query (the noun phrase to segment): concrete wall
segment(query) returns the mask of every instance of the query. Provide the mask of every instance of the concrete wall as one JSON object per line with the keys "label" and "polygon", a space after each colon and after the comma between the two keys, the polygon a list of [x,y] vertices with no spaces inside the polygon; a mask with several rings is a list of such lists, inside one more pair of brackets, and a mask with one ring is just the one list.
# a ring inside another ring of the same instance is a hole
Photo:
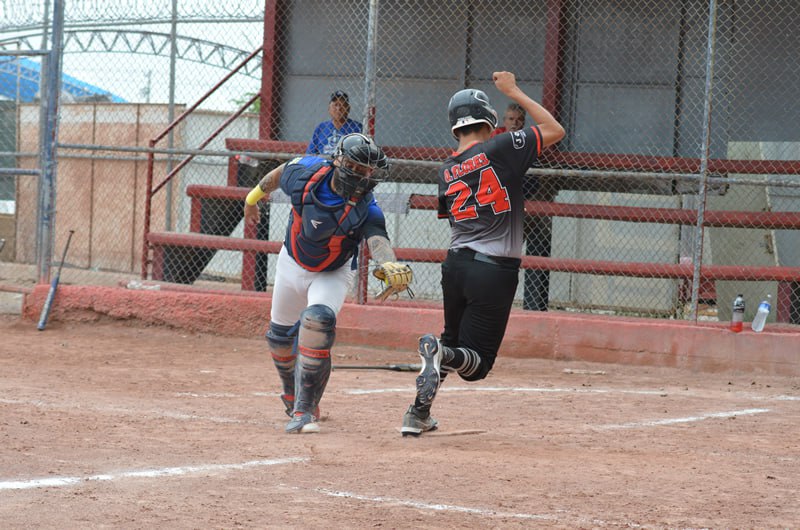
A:
{"label": "concrete wall", "polygon": [[[147,168],[143,154],[60,149],[58,159],[56,193],[56,249],[63,248],[68,230],[75,230],[69,253],[69,264],[79,268],[125,272],[140,272]],[[147,147],[150,139],[161,133],[169,123],[167,106],[147,104],[65,104],[60,107],[59,143],[131,147]],[[23,263],[35,263],[37,182],[35,177],[23,176],[17,179],[16,216],[2,221],[0,237],[6,237],[8,246],[1,256]],[[219,157],[198,157],[176,176],[173,185],[172,230],[188,231],[190,209],[185,190],[188,184],[206,184],[225,185],[227,177],[227,160]],[[226,114],[198,111],[176,129],[173,142],[175,148],[195,148],[228,118]],[[35,105],[21,105],[18,141],[18,152],[39,152],[39,108]],[[226,132],[206,147],[210,150],[225,150],[224,137],[257,137],[257,116],[247,115],[232,124]],[[153,230],[166,230],[166,187],[153,200]],[[157,155],[154,176],[155,183],[161,182],[167,175],[167,164],[164,155]],[[20,157],[19,167],[38,168],[38,160]],[[241,258],[230,253],[221,253],[226,258],[241,266]],[[165,149],[168,145],[166,138],[156,145]],[[185,157],[175,156],[173,166]],[[10,238],[1,234],[12,229]],[[178,116],[183,109],[179,106],[175,112]],[[87,153],[96,159],[86,158]]]}
{"label": "concrete wall", "polygon": [[[58,159],[56,193],[56,248],[63,248],[68,230],[75,230],[70,249],[70,263],[77,267],[129,272],[140,270],[146,177],[146,165],[143,161],[76,158],[70,156],[77,152],[85,156],[88,151],[68,151],[61,148]],[[166,105],[92,104],[62,104],[58,140],[63,143],[146,147],[150,139],[162,131],[168,122]],[[18,179],[16,202],[16,262],[35,263],[35,240],[37,216],[37,185],[35,177],[22,177]],[[19,152],[38,152],[39,108],[32,105],[23,105],[20,111]],[[153,200],[154,219],[164,219],[165,202],[163,193]],[[166,162],[156,162],[156,180],[164,179]],[[20,161],[20,167],[36,168],[39,161],[26,158]],[[176,145],[181,145],[181,130],[176,131]],[[109,153],[118,158],[130,157],[130,154]]]}

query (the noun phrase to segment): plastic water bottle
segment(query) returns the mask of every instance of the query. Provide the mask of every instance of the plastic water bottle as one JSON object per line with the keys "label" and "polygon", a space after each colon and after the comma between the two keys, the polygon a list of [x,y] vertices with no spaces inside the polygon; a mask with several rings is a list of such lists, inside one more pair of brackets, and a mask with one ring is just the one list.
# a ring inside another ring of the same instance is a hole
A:
{"label": "plastic water bottle", "polygon": [[742,294],[738,294],[733,303],[732,316],[730,324],[730,331],[737,333],[742,331],[745,309],[745,301]]}
{"label": "plastic water bottle", "polygon": [[756,314],[752,323],[752,327],[753,331],[757,332],[761,332],[764,328],[767,318],[771,308],[771,295],[767,295],[767,299],[761,302],[759,306]]}

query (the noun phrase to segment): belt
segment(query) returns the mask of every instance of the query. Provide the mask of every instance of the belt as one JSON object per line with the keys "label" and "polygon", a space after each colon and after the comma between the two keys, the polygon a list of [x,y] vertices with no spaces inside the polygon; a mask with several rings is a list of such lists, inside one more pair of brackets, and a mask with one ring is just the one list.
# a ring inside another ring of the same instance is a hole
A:
{"label": "belt", "polygon": [[498,266],[519,268],[521,260],[517,258],[490,256],[466,247],[451,249],[448,252],[455,255],[471,257],[475,261],[482,262]]}

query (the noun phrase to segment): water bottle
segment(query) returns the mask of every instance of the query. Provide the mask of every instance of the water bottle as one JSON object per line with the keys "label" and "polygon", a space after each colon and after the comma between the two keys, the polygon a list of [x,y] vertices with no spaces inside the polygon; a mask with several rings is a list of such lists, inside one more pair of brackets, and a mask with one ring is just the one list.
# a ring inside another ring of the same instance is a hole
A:
{"label": "water bottle", "polygon": [[753,331],[757,332],[761,332],[764,328],[766,320],[771,308],[771,295],[767,295],[767,299],[761,302],[752,323],[752,327]]}
{"label": "water bottle", "polygon": [[743,327],[743,322],[745,310],[745,301],[742,294],[738,294],[733,303],[732,316],[730,324],[730,331],[737,333],[742,331]]}

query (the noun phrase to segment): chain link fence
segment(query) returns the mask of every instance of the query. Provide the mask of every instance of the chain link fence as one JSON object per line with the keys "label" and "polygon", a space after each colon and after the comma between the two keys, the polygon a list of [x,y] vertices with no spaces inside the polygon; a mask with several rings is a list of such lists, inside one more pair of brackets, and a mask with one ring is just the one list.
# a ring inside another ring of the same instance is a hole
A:
{"label": "chain link fence", "polygon": [[[528,221],[517,306],[529,310],[557,310],[686,319],[728,320],[735,295],[745,294],[748,321],[760,300],[771,294],[776,322],[800,324],[800,111],[794,100],[800,72],[796,57],[800,5],[752,0],[573,0],[523,1],[253,0],[215,4],[198,0],[106,3],[74,0],[66,5],[54,247],[60,249],[70,228],[76,231],[65,269],[64,281],[89,284],[153,280],[170,285],[268,291],[290,210],[284,198],[274,195],[258,227],[248,232],[241,223],[242,198],[266,170],[306,151],[316,125],[330,119],[331,94],[346,92],[350,118],[385,147],[392,160],[391,179],[376,189],[398,257],[414,262],[415,292],[421,300],[440,300],[439,263],[449,242],[449,228],[434,213],[437,165],[455,145],[445,113],[449,95],[466,86],[486,90],[502,121],[509,102],[493,87],[492,71],[512,70],[522,88],[559,118],[568,133],[526,176]],[[14,241],[0,253],[0,282],[35,281],[37,204],[35,175],[0,176],[0,238]],[[0,1],[6,15],[0,25],[0,87],[36,85],[36,60],[3,53],[41,47],[49,24],[49,2]],[[5,168],[37,167],[40,109],[37,98],[4,90],[0,95],[0,161]],[[364,273],[352,297],[363,302],[379,286]]]}

